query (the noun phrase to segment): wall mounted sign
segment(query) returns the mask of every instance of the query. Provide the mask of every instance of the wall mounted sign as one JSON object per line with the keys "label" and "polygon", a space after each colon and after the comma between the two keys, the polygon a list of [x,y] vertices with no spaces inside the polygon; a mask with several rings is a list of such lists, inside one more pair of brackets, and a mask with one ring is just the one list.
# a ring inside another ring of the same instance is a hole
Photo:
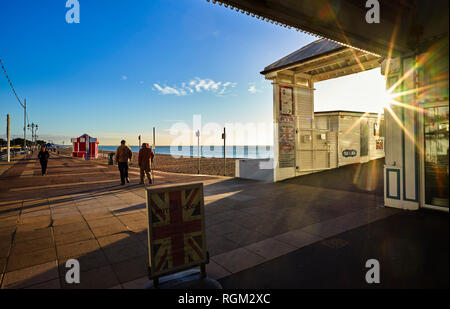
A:
{"label": "wall mounted sign", "polygon": [[345,149],[347,150],[343,150],[342,153],[343,157],[347,158],[348,157],[356,157],[357,155],[357,150],[351,149]]}
{"label": "wall mounted sign", "polygon": [[295,135],[296,137],[294,116],[280,116],[278,125],[279,127],[279,168],[294,167],[295,165]]}
{"label": "wall mounted sign", "polygon": [[206,250],[206,246],[204,228],[204,208],[203,183],[196,183],[196,184],[169,186],[164,186],[147,189],[147,207],[148,217],[149,263],[150,267],[149,278],[156,280],[161,276],[184,270],[198,266],[204,267],[208,262],[208,255]]}
{"label": "wall mounted sign", "polygon": [[284,86],[280,86],[280,113],[284,115],[292,115],[294,112],[294,96],[293,87]]}
{"label": "wall mounted sign", "polygon": [[383,150],[384,148],[384,140],[382,139],[377,139],[376,142],[376,149],[379,150]]}

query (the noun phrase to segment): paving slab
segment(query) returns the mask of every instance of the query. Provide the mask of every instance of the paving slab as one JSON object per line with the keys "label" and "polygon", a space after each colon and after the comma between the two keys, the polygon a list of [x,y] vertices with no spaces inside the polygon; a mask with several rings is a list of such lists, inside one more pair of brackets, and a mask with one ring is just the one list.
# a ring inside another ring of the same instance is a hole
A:
{"label": "paving slab", "polygon": [[113,216],[113,215],[109,210],[105,209],[102,209],[97,212],[89,213],[83,213],[83,217],[88,221],[92,220],[108,218],[112,218]]}
{"label": "paving slab", "polygon": [[94,239],[95,237],[93,233],[88,229],[83,229],[85,230],[76,231],[68,233],[62,234],[55,234],[54,237],[54,242],[57,246],[74,243],[87,240]]}
{"label": "paving slab", "polygon": [[120,225],[121,223],[121,221],[117,218],[113,216],[109,217],[105,217],[101,218],[89,219],[87,221],[88,225],[92,228],[106,226],[116,225]]}
{"label": "paving slab", "polygon": [[58,278],[57,262],[55,260],[50,262],[10,272],[7,272],[4,276],[2,288],[21,288],[34,285],[40,283],[48,281],[54,279]]}
{"label": "paving slab", "polygon": [[79,262],[80,267],[80,271],[83,272],[110,265],[110,263],[106,257],[106,256],[102,250],[97,250],[91,252],[64,258],[59,258],[58,263],[59,263],[58,268],[59,266],[60,277],[64,278],[69,268],[65,266],[68,260],[75,259]]}
{"label": "paving slab", "polygon": [[24,254],[43,249],[51,248],[54,247],[54,242],[52,237],[44,237],[46,238],[41,238],[37,239],[21,241],[14,241],[13,244],[12,248],[11,255],[17,255]]}
{"label": "paving slab", "polygon": [[140,244],[136,244],[125,244],[120,246],[108,247],[103,249],[110,263],[115,264],[125,261],[129,259],[144,256],[148,256],[148,253],[144,246]]}
{"label": "paving slab", "polygon": [[301,229],[301,231],[318,236],[324,238],[325,238],[336,235],[347,230],[348,230],[348,228],[344,226],[335,225],[335,224],[334,220],[328,220],[330,221],[321,222],[311,225]]}
{"label": "paving slab", "polygon": [[207,230],[212,232],[212,233],[224,235],[231,233],[241,228],[240,225],[237,224],[231,221],[228,221],[213,225],[207,227]]}
{"label": "paving slab", "polygon": [[74,222],[76,223],[71,223],[54,227],[53,230],[54,235],[61,235],[66,234],[73,233],[78,231],[89,230],[89,225],[85,222]]}
{"label": "paving slab", "polygon": [[[3,274],[5,270],[6,264],[7,259],[5,258],[0,258],[0,274]],[[0,281],[1,283],[1,279]]]}
{"label": "paving slab", "polygon": [[8,257],[10,253],[11,241],[12,237],[0,237],[0,258],[6,258]]}
{"label": "paving slab", "polygon": [[16,231],[17,233],[28,232],[32,232],[36,230],[48,228],[52,225],[51,220],[49,216],[46,220],[38,222],[27,224],[20,224],[16,226]]}
{"label": "paving slab", "polygon": [[49,248],[41,249],[30,252],[28,252],[21,254],[15,254],[11,253],[8,259],[6,268],[6,272],[9,272],[29,267],[46,263],[51,261],[56,260],[56,251],[54,247]]}
{"label": "paving slab", "polygon": [[95,269],[80,273],[80,284],[68,284],[65,280],[61,280],[61,288],[66,289],[107,289],[119,285],[118,279],[111,266],[109,265],[103,267]]}
{"label": "paving slab", "polygon": [[212,260],[210,260],[208,264],[206,266],[206,270],[207,276],[213,279],[217,280],[228,276],[232,274],[232,273]]}
{"label": "paving slab", "polygon": [[238,228],[233,231],[224,235],[225,238],[232,241],[240,246],[245,246],[249,244],[258,242],[267,238],[267,236],[263,234],[256,231],[251,230],[242,228]]}
{"label": "paving slab", "polygon": [[301,248],[310,244],[313,243],[317,242],[323,239],[323,237],[316,235],[311,234],[301,230],[294,230],[276,236],[273,238],[279,241],[283,242],[291,246],[293,246],[297,248]]}
{"label": "paving slab", "polygon": [[126,233],[120,233],[107,236],[105,236],[97,238],[97,240],[102,248],[111,248],[115,246],[120,246],[126,244],[133,245],[138,245],[140,244],[140,240],[135,234],[128,232],[124,232]]}
{"label": "paving slab", "polygon": [[264,262],[265,260],[264,258],[250,251],[245,248],[239,248],[237,249],[213,256],[211,259],[217,264],[221,266],[228,271],[232,273],[236,273],[245,269],[250,268]]}
{"label": "paving slab", "polygon": [[77,223],[82,224],[80,223],[85,223],[85,218],[79,213],[68,213],[64,214],[52,215],[52,227],[56,227],[69,224]]}
{"label": "paving slab", "polygon": [[123,283],[129,282],[147,275],[148,273],[148,258],[146,255],[142,255],[135,258],[128,259],[124,261],[114,264],[112,266],[120,282]]}
{"label": "paving slab", "polygon": [[221,254],[238,248],[242,246],[228,239],[223,236],[211,236],[213,235],[207,233],[206,238],[207,245],[207,249],[209,252],[211,256],[213,256]]}
{"label": "paving slab", "polygon": [[33,285],[27,287],[24,289],[43,289],[47,290],[52,289],[50,290],[60,289],[61,287],[60,280],[58,279],[54,279],[52,280],[51,280]]}
{"label": "paving slab", "polygon": [[40,229],[35,229],[28,231],[19,232],[15,233],[14,240],[18,242],[32,240],[42,238],[51,238],[52,236],[52,232],[51,228],[38,228]]}
{"label": "paving slab", "polygon": [[285,243],[273,238],[269,238],[246,246],[245,248],[250,251],[255,253],[267,260],[273,259],[280,256],[284,255],[297,249],[295,246],[289,245]]}
{"label": "paving slab", "polygon": [[143,289],[149,282],[150,281],[147,276],[143,276],[143,277],[133,280],[129,282],[124,283],[121,285],[123,288],[124,289]]}
{"label": "paving slab", "polygon": [[121,223],[119,223],[112,225],[95,227],[91,227],[91,229],[95,236],[97,238],[105,236],[110,235],[121,233],[129,231],[126,227],[126,226]]}
{"label": "paving slab", "polygon": [[88,239],[90,240],[85,240],[73,243],[57,245],[57,250],[58,258],[61,259],[79,256],[83,254],[85,254],[93,252],[100,249],[98,242],[94,239]]}

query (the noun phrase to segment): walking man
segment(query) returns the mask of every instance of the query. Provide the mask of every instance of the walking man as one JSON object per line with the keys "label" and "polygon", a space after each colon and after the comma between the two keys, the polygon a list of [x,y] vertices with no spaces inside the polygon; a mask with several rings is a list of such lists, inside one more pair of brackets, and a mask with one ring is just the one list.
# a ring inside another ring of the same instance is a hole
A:
{"label": "walking man", "polygon": [[146,174],[150,185],[151,183],[152,185],[152,181],[150,173],[151,167],[151,163],[152,165],[154,155],[152,150],[149,148],[149,144],[145,143],[144,142],[139,152],[138,161],[140,169],[140,184],[144,184],[144,179]]}
{"label": "walking man", "polygon": [[122,139],[121,144],[118,148],[117,148],[115,156],[115,160],[118,164],[119,172],[120,172],[121,184],[124,185],[126,180],[128,184],[129,183],[128,170],[128,161],[131,160],[132,156],[132,152],[129,146],[126,145],[126,141]]}
{"label": "walking man", "polygon": [[47,166],[49,157],[50,156],[48,151],[47,151],[45,146],[42,146],[38,156],[40,163],[42,172],[42,176],[44,176],[46,173]]}

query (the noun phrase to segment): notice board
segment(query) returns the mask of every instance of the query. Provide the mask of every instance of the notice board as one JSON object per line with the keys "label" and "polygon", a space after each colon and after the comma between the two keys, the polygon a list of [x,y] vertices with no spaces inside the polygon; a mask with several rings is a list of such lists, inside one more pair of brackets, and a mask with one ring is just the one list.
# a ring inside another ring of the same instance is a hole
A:
{"label": "notice board", "polygon": [[204,206],[203,183],[156,187],[147,189],[148,234],[149,248],[149,278],[156,278],[198,266],[203,266],[208,263],[208,255],[206,250],[204,218]]}
{"label": "notice board", "polygon": [[295,138],[296,134],[295,129],[295,120],[294,116],[280,116],[278,125],[279,127],[279,168],[295,167]]}
{"label": "notice board", "polygon": [[280,114],[285,115],[293,115],[294,113],[294,94],[293,89],[292,87],[284,86],[280,86]]}

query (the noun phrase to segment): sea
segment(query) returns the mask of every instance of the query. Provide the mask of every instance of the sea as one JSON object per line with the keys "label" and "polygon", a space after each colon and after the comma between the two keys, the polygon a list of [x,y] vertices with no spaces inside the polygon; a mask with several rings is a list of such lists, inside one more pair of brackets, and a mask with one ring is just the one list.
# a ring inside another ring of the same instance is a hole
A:
{"label": "sea", "polygon": [[[256,145],[254,146],[226,146],[225,149],[227,158],[245,159],[258,159],[273,158],[273,147],[268,145]],[[198,157],[199,153],[199,150],[197,146],[156,146],[156,154],[165,154],[180,157]],[[200,157],[223,158],[223,146],[219,146],[200,146]],[[109,151],[115,151],[118,146],[108,146],[100,145],[98,150]],[[139,146],[130,146],[133,152],[139,152]]]}

